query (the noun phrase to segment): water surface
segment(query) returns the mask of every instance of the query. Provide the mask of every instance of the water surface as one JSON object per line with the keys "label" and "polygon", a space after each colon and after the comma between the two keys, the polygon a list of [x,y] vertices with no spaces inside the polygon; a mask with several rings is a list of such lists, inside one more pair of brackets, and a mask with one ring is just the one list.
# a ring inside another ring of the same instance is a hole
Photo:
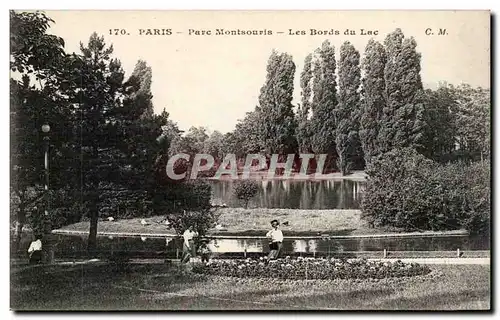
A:
{"label": "water surface", "polygon": [[[249,207],[274,208],[307,209],[359,209],[360,205],[361,197],[364,187],[364,182],[344,179],[342,180],[299,181],[287,180],[257,180],[259,188],[257,194],[249,203]],[[215,204],[225,204],[230,207],[240,207],[244,204],[234,196],[233,191],[234,182],[229,180],[212,180],[212,199]]]}
{"label": "water surface", "polygon": [[[455,251],[459,249],[463,251],[482,250],[490,250],[490,238],[478,236],[449,236],[417,237],[408,238],[383,238],[317,239],[285,239],[283,243],[283,254],[309,254],[329,256],[344,252],[376,251],[380,252],[385,249],[389,251]],[[178,238],[174,239],[155,238],[123,237],[99,237],[98,246],[102,258],[118,252],[126,252],[129,256],[142,257],[174,257],[182,253],[182,240]],[[213,253],[257,253],[262,254],[269,251],[269,246],[266,239],[238,239],[212,239],[208,245]],[[84,255],[87,243],[87,236],[59,236],[59,243],[56,250],[56,257],[61,258],[78,257]]]}

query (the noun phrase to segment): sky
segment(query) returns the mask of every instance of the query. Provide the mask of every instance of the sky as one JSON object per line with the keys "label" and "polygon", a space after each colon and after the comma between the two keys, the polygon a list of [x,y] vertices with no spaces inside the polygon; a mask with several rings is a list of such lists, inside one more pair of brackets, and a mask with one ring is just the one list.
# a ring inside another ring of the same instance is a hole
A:
{"label": "sky", "polygon": [[[400,27],[407,38],[413,36],[418,44],[417,49],[422,55],[421,74],[424,85],[433,86],[442,81],[454,84],[467,83],[473,86],[490,87],[490,15],[488,11],[257,11],[250,12],[238,11],[45,11],[55,22],[48,32],[64,38],[67,52],[79,51],[79,43],[88,41],[89,36],[94,32],[104,36],[106,43],[113,44],[115,57],[120,60],[128,76],[139,59],[145,60],[153,69],[152,90],[155,112],[159,113],[165,108],[181,129],[187,130],[192,126],[204,126],[223,133],[233,130],[236,123],[257,105],[259,92],[265,80],[267,60],[273,49],[291,54],[296,65],[294,104],[300,101],[299,79],[305,57],[328,39],[336,47],[336,58],[339,59],[339,48],[344,41],[350,41],[362,55],[370,37],[382,42],[386,35]],[[216,35],[216,29],[271,31],[273,35]],[[339,31],[339,34],[311,34],[311,30]],[[356,35],[344,35],[345,29],[353,30]],[[374,32],[363,35],[361,29]],[[445,34],[439,35],[439,29],[446,29]],[[153,29],[159,29],[156,36]],[[169,28],[172,34],[167,36]]]}

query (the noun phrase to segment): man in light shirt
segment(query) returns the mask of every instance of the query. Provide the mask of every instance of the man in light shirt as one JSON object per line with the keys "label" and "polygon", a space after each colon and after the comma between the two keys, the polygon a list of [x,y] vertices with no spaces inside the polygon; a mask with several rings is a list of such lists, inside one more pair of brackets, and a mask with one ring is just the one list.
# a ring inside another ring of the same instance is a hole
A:
{"label": "man in light shirt", "polygon": [[37,235],[35,241],[32,241],[28,249],[29,259],[29,264],[37,264],[41,263],[42,257],[42,245],[41,236]]}
{"label": "man in light shirt", "polygon": [[194,231],[194,227],[190,226],[183,234],[183,240],[184,238],[183,247],[183,257],[181,261],[181,263],[186,263],[190,261],[190,258],[195,256],[196,255],[196,251],[194,243],[194,237],[198,236],[198,233]]}
{"label": "man in light shirt", "polygon": [[268,261],[273,259],[277,259],[281,250],[282,246],[283,239],[283,235],[282,231],[278,229],[279,224],[278,220],[274,220],[272,221],[271,222],[272,228],[266,235],[266,236],[270,241],[269,248],[270,246],[270,252],[268,256]]}

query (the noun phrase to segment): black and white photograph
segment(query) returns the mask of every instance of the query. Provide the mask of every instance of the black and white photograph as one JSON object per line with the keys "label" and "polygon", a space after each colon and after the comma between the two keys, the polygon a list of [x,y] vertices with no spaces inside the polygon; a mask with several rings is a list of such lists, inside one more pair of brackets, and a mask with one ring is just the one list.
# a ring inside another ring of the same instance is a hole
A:
{"label": "black and white photograph", "polygon": [[491,311],[492,288],[490,264],[492,199],[491,194],[491,12],[486,10],[268,11],[10,10],[10,116],[9,120],[10,308],[14,312],[36,311]]}

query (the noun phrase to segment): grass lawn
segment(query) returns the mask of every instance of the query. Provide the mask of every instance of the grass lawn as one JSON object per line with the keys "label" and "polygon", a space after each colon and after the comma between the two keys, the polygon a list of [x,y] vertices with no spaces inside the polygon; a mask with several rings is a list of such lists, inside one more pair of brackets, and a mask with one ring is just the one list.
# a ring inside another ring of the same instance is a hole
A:
{"label": "grass lawn", "polygon": [[490,309],[490,267],[482,265],[432,265],[434,272],[427,276],[404,279],[373,281],[340,280],[330,281],[313,280],[305,281],[270,281],[262,279],[237,279],[215,276],[195,275],[175,265],[171,266],[160,264],[131,264],[126,272],[115,270],[112,266],[103,264],[72,266],[54,266],[34,268],[11,268],[11,308],[17,310],[234,310],[267,310],[304,309],[393,310],[421,309],[426,310]]}
{"label": "grass lawn", "polygon": [[[232,234],[237,233],[263,235],[270,227],[270,221],[277,218],[282,223],[288,221],[288,225],[280,225],[285,235],[300,234],[316,235],[320,233],[325,233],[341,235],[363,235],[393,233],[398,231],[379,228],[370,228],[365,221],[361,219],[361,210],[312,210],[290,209],[276,209],[258,208],[254,209],[232,208],[219,208],[221,215],[218,222],[228,231],[211,230],[211,233],[226,234]],[[145,218],[149,225],[141,225],[141,218],[107,221],[99,221],[98,232],[147,233],[175,233],[163,223],[164,217]],[[84,232],[89,232],[89,222],[80,222],[75,224],[63,227],[62,230],[68,230]]]}

